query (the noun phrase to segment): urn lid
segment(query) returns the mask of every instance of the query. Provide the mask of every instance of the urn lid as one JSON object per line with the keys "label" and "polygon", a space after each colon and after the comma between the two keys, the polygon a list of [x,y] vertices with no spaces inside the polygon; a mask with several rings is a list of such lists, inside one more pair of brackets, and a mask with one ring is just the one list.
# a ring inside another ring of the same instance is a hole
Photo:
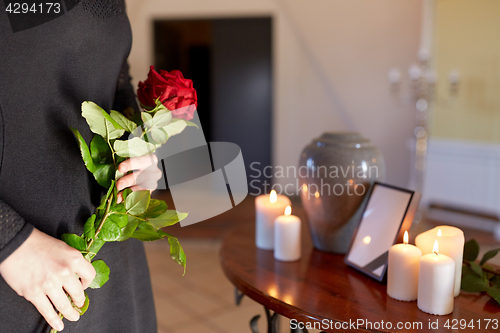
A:
{"label": "urn lid", "polygon": [[328,147],[351,148],[372,148],[373,146],[370,140],[365,138],[356,132],[324,132],[320,137],[313,140],[312,145],[319,147]]}

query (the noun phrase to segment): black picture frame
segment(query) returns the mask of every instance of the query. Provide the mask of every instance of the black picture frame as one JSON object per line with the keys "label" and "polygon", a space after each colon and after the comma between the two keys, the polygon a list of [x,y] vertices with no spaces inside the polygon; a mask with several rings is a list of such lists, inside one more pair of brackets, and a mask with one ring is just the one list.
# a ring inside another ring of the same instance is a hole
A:
{"label": "black picture frame", "polygon": [[[374,182],[370,188],[366,202],[363,209],[363,213],[358,225],[354,233],[348,250],[344,259],[344,263],[380,282],[386,282],[388,252],[391,246],[397,243],[403,242],[404,231],[409,230],[411,226],[420,201],[421,195],[419,192],[410,190],[379,182]],[[365,214],[367,209],[370,205],[370,202],[373,198],[373,193],[378,186],[388,189],[404,193],[411,194],[406,205],[402,219],[398,224],[398,228],[393,233],[391,229],[387,231],[388,237],[393,237],[390,235],[395,235],[391,244],[384,253],[373,260],[367,265],[361,266],[349,259],[349,256],[353,250],[358,233],[365,220]],[[380,275],[374,274],[374,269],[375,265],[378,271],[382,266],[382,271]]]}

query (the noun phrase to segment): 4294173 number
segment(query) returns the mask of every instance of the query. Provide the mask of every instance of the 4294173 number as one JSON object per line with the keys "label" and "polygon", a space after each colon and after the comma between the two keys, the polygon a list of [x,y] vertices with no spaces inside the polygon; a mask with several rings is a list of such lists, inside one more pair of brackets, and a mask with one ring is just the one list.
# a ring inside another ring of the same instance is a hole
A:
{"label": "4294173 number", "polygon": [[448,319],[444,325],[445,328],[453,330],[476,329],[499,329],[499,319],[482,319],[472,320],[468,321],[464,319]]}
{"label": "4294173 number", "polygon": [[6,12],[10,14],[22,14],[31,13],[48,14],[52,13],[59,14],[61,11],[61,4],[57,2],[50,2],[34,4],[23,3],[19,3],[15,2],[16,3],[9,3],[6,8]]}

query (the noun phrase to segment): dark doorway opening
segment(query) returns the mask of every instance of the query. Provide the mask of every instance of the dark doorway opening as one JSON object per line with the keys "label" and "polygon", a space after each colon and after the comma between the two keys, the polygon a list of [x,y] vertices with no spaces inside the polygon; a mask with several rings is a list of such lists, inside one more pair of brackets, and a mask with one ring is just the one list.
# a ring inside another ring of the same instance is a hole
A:
{"label": "dark doorway opening", "polygon": [[252,185],[261,188],[265,179],[263,175],[259,176],[255,169],[261,170],[271,164],[272,60],[272,26],[271,18],[254,18],[189,20],[158,20],[154,22],[155,69],[173,70],[179,68],[187,78],[192,79],[198,94],[198,114],[207,142],[216,141],[234,142],[240,146],[246,164],[248,180],[259,180]]}

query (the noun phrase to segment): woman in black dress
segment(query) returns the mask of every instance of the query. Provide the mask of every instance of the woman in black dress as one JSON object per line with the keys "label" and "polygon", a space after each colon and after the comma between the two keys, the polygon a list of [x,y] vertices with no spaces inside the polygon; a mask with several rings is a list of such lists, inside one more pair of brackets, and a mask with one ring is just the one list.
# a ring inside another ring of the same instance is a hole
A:
{"label": "woman in black dress", "polygon": [[[87,290],[90,300],[89,311],[79,319],[64,295],[64,291],[72,295],[76,303],[83,303],[83,291],[93,278],[95,272],[77,251],[58,240],[63,233],[82,233],[84,222],[93,212],[102,190],[86,170],[69,126],[77,128],[88,143],[93,135],[81,115],[80,104],[88,99],[108,110],[113,109],[121,111],[129,107],[137,108],[126,61],[131,45],[131,31],[122,0],[67,0],[60,3],[64,14],[25,30],[19,23],[19,16],[7,15],[5,1],[0,2],[0,274],[0,332],[26,333],[49,332],[50,325],[59,330],[62,323],[55,314],[58,309],[71,321],[64,320],[64,332],[147,333],[156,332],[156,320],[148,268],[142,243],[134,239],[106,244],[98,255],[111,267],[110,281],[99,290]],[[136,185],[131,174],[119,185],[120,189]],[[121,171],[131,170],[130,161],[120,166]],[[147,166],[141,165],[134,168],[141,170]]]}

